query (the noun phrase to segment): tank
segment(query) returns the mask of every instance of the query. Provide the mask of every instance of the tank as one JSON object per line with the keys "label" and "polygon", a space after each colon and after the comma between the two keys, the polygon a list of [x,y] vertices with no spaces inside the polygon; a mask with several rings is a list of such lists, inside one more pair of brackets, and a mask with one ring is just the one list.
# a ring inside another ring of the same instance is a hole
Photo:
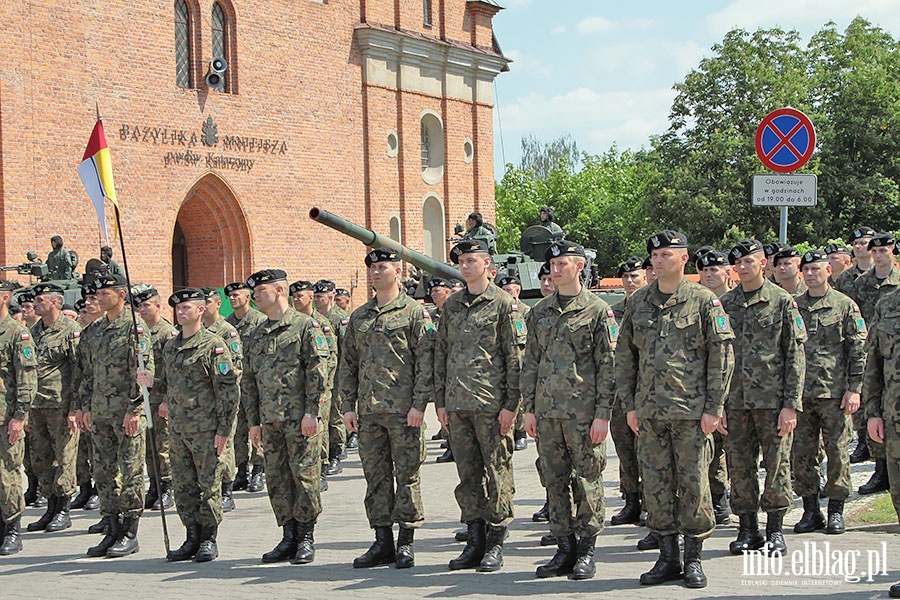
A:
{"label": "tank", "polygon": [[72,305],[81,298],[81,286],[79,278],[63,280],[49,280],[49,271],[47,265],[37,260],[37,254],[30,250],[26,256],[28,261],[18,265],[0,266],[0,272],[14,271],[18,274],[28,276],[32,281],[13,291],[13,303],[18,304],[18,297],[30,289],[36,282],[55,284],[64,290],[64,303]]}

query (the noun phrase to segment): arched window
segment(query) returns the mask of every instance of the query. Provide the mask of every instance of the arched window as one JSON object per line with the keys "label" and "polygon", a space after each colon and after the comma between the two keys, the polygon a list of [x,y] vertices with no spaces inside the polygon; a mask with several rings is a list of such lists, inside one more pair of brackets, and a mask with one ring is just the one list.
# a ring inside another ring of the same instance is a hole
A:
{"label": "arched window", "polygon": [[401,237],[401,225],[399,217],[400,216],[394,215],[390,217],[389,228],[389,234],[391,239],[397,242],[402,242]]}
{"label": "arched window", "polygon": [[431,184],[436,184],[442,179],[444,171],[444,132],[442,123],[435,112],[426,111],[421,118],[421,159],[422,175],[425,182]]}
{"label": "arched window", "polygon": [[226,60],[228,68],[223,77],[221,90],[225,92],[230,92],[231,88],[229,84],[230,76],[229,72],[233,67],[231,57],[229,52],[231,41],[229,38],[228,24],[225,13],[219,3],[215,2],[212,8],[212,18],[211,25],[212,33],[211,37],[212,45],[212,58],[220,57]]}
{"label": "arched window", "polygon": [[193,87],[191,67],[192,61],[192,49],[191,42],[192,38],[191,23],[191,17],[186,0],[175,0],[174,4],[175,22],[175,48],[176,70],[176,86],[183,88],[189,88]]}
{"label": "arched window", "polygon": [[445,253],[446,249],[444,219],[444,210],[441,202],[435,195],[430,195],[423,201],[423,239],[424,253],[428,256],[436,260],[443,262],[446,258]]}

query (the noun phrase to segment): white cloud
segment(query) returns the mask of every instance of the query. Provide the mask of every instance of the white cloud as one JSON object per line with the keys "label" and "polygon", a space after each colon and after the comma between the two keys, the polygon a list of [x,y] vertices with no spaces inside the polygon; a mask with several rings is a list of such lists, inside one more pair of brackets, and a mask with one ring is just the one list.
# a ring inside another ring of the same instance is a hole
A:
{"label": "white cloud", "polygon": [[602,33],[612,31],[615,26],[614,22],[602,17],[593,16],[595,17],[587,17],[578,22],[575,27],[577,32],[584,34]]}
{"label": "white cloud", "polygon": [[557,26],[552,28],[550,32],[551,35],[559,35],[563,34],[567,32],[567,27],[563,25],[559,25]]}
{"label": "white cloud", "polygon": [[858,15],[896,35],[900,33],[900,12],[897,8],[897,0],[858,0],[852,3],[845,0],[735,0],[723,10],[707,16],[706,21],[712,35],[720,37],[729,30],[738,27],[749,30],[778,26],[785,29],[796,29],[806,34],[810,34],[820,29],[829,20],[835,21],[840,30]]}
{"label": "white cloud", "polygon": [[510,50],[504,50],[505,56],[514,62],[509,68],[514,69],[517,74],[525,74],[529,77],[551,78],[554,73],[554,68],[549,64],[532,54],[521,51],[517,49]]}

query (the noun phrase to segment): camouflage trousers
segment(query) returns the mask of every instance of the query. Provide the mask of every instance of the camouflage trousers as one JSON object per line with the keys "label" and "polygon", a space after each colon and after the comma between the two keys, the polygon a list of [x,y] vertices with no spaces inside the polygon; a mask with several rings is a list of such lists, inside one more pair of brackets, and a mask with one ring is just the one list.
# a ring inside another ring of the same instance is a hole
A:
{"label": "camouflage trousers", "polygon": [[249,441],[249,423],[244,412],[239,410],[234,440],[235,454],[235,461],[237,465],[249,464],[256,465],[264,465],[263,447],[253,447]]}
{"label": "camouflage trousers", "polygon": [[236,476],[237,470],[235,439],[237,424],[237,414],[231,425],[229,434],[226,440],[225,447],[220,457],[223,467],[220,472],[221,477],[220,482],[233,482]]}
{"label": "camouflage trousers", "polygon": [[331,458],[332,453],[345,446],[347,437],[347,431],[343,423],[343,415],[340,410],[339,402],[329,399],[324,403],[320,413],[322,416],[323,424],[327,429],[322,436],[322,444],[321,457],[323,465],[327,465]]}
{"label": "camouflage trousers", "polygon": [[92,440],[91,433],[87,431],[79,431],[79,438],[76,462],[76,479],[78,486],[92,484]]}
{"label": "camouflage trousers", "polygon": [[[590,421],[582,422],[572,419],[538,418],[538,437],[541,441],[540,459],[546,484],[550,518],[549,526],[551,534],[557,537],[567,536],[573,533],[581,538],[595,536],[603,530],[605,514],[604,490],[602,474],[606,464],[606,443],[593,444],[590,438]],[[574,490],[574,516],[570,488]]]}
{"label": "camouflage trousers", "polygon": [[[154,442],[156,449],[156,463],[159,469],[159,476],[161,481],[167,482],[171,482],[172,478],[169,455],[170,449],[170,438],[169,433],[168,420],[161,417],[158,415],[159,405],[151,406]],[[153,449],[148,442],[146,445],[146,455],[145,459],[148,469],[152,469],[153,461],[152,457]],[[150,473],[151,477],[151,481],[155,481],[154,473]]]}
{"label": "camouflage trousers", "polygon": [[58,497],[73,496],[76,491],[76,466],[79,435],[69,429],[67,421],[68,408],[55,408],[31,408],[28,424],[28,435],[31,439],[31,457],[33,471],[37,475],[40,486],[45,495]]}
{"label": "camouflage trousers", "polygon": [[852,421],[841,408],[841,398],[803,399],[803,411],[798,413],[798,424],[793,433],[792,454],[792,472],[795,479],[794,491],[801,497],[818,494],[820,487],[820,438],[823,443],[827,460],[827,478],[824,493],[828,499],[844,500],[852,493],[850,477],[849,446],[852,435]]}
{"label": "camouflage trousers", "polygon": [[886,457],[884,444],[875,442],[867,433],[867,424],[865,414],[865,409],[864,404],[852,415],[853,429],[858,432],[858,435],[866,437],[869,452],[873,460],[883,459]]}
{"label": "camouflage trousers", "polygon": [[292,519],[302,523],[315,523],[322,509],[320,493],[321,459],[321,438],[324,434],[322,421],[319,422],[319,432],[310,439],[302,435],[300,421],[283,421],[262,424],[262,439],[265,446],[265,466],[268,493],[278,527]]}
{"label": "camouflage trousers", "polygon": [[8,436],[4,427],[3,435],[0,435],[0,515],[7,522],[23,514],[25,507],[23,492],[21,469],[23,465],[25,442],[25,436],[21,436],[15,444],[10,445]]}
{"label": "camouflage trousers", "polygon": [[114,416],[109,419],[94,420],[92,426],[94,480],[97,488],[101,514],[105,516],[119,514],[133,517],[142,515],[144,502],[144,483],[146,419],[141,416],[141,425],[137,434],[133,436],[126,435],[122,423],[123,419]]}
{"label": "camouflage trousers", "polygon": [[884,426],[886,460],[890,485],[890,490],[893,506],[900,522],[900,422],[885,421]]}
{"label": "camouflage trousers", "polygon": [[196,524],[202,527],[213,527],[221,523],[223,517],[222,506],[221,480],[224,463],[216,453],[214,442],[215,431],[204,432],[180,433],[170,432],[170,454],[174,497],[179,516],[186,528]]}
{"label": "camouflage trousers", "polygon": [[[737,515],[755,513],[761,508],[764,512],[784,514],[792,504],[790,461],[790,451],[793,435],[779,436],[777,424],[780,409],[757,409],[753,410],[727,410],[728,437],[726,435],[726,455],[729,475],[731,480],[731,499],[732,511]],[[766,475],[762,497],[759,492],[758,471],[761,451]]]}
{"label": "camouflage trousers", "polygon": [[620,493],[625,494],[641,493],[640,476],[640,470],[636,447],[638,440],[631,429],[627,424],[626,413],[618,399],[613,405],[610,426],[610,431],[619,463]]}
{"label": "camouflage trousers", "polygon": [[449,411],[449,428],[452,432],[451,445],[460,482],[455,489],[455,496],[461,511],[461,521],[467,523],[480,519],[494,527],[507,527],[513,520],[513,500],[515,488],[512,466],[513,439],[512,432],[501,436],[497,414],[469,411]]}
{"label": "camouflage trousers", "polygon": [[703,434],[699,420],[674,420],[640,419],[640,440],[637,446],[643,480],[643,498],[648,515],[648,529],[662,536],[681,533],[687,536],[706,539],[713,533],[715,525],[708,476],[712,447],[712,437]]}
{"label": "camouflage trousers", "polygon": [[712,455],[709,470],[710,491],[713,496],[725,494],[728,486],[728,478],[725,454],[725,436],[718,431],[714,431],[712,435],[713,441]]}
{"label": "camouflage trousers", "polygon": [[370,527],[389,527],[396,523],[405,528],[419,528],[424,522],[424,510],[421,495],[420,468],[426,457],[423,427],[410,427],[406,424],[407,418],[405,414],[369,414],[359,416],[359,454],[367,485],[364,503]]}

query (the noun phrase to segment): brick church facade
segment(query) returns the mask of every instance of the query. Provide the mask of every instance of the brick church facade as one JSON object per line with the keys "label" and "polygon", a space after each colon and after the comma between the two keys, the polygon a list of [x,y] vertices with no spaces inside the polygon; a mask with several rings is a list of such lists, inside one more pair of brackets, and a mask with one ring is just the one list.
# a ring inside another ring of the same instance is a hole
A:
{"label": "brick church facade", "polygon": [[[0,257],[3,264],[21,263],[28,249],[46,257],[51,236],[58,233],[85,260],[97,256],[101,238],[93,208],[76,173],[99,106],[111,153],[132,280],[154,284],[166,295],[176,286],[224,285],[265,267],[283,267],[292,279],[332,278],[348,289],[356,281],[355,304],[367,296],[362,244],[309,220],[308,210],[316,205],[444,261],[447,233],[473,209],[494,220],[492,82],[507,64],[492,33],[492,20],[500,8],[491,0],[148,0],[110,3],[24,1],[4,5],[0,21]],[[210,61],[219,56],[228,65],[218,86],[209,87]]]}

